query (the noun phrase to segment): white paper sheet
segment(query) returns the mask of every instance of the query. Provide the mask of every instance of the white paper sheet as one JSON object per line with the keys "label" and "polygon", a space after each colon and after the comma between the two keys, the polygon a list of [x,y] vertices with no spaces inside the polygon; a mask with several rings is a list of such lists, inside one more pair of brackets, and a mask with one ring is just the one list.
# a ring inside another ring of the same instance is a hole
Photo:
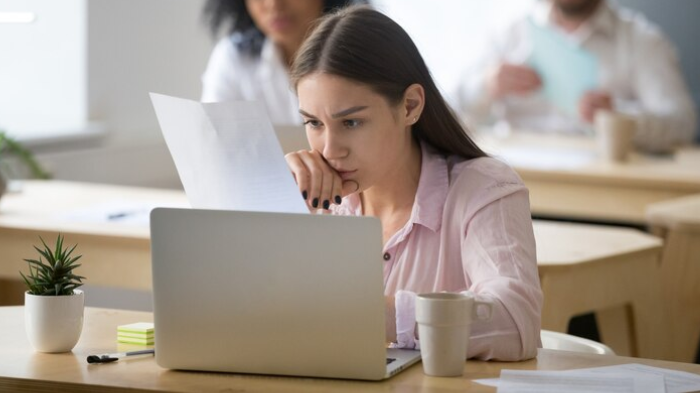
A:
{"label": "white paper sheet", "polygon": [[584,151],[571,149],[564,149],[525,147],[509,147],[500,149],[493,155],[512,166],[525,168],[542,169],[559,169],[563,170],[580,168],[590,164],[596,162],[597,156],[595,152]]}
{"label": "white paper sheet", "polygon": [[144,227],[148,227],[150,220],[150,213],[154,208],[159,207],[188,208],[189,206],[185,204],[178,205],[174,204],[132,202],[116,199],[101,203],[90,205],[82,208],[62,212],[55,215],[55,219],[73,222],[94,223],[103,223],[107,222],[111,223]]}
{"label": "white paper sheet", "polygon": [[190,203],[195,208],[227,210],[309,213],[289,169],[271,123],[263,106],[255,102],[243,102],[203,103],[159,94],[151,93],[151,98],[162,131]]}
{"label": "white paper sheet", "polygon": [[628,364],[585,369],[583,370],[572,370],[566,372],[585,371],[599,373],[628,373],[631,375],[658,375],[664,377],[666,390],[667,393],[679,393],[700,391],[700,375],[679,371],[645,365],[641,364],[632,363]]}
{"label": "white paper sheet", "polygon": [[[478,383],[498,387],[498,392],[533,392],[537,391],[546,392],[586,392],[588,388],[598,391],[615,392],[619,391],[640,392],[656,392],[679,393],[700,391],[700,375],[685,372],[639,364],[633,363],[609,366],[559,371],[536,371],[502,370],[500,378],[474,380]],[[607,384],[597,386],[596,384]]]}
{"label": "white paper sheet", "polygon": [[618,392],[633,393],[665,393],[664,377],[659,375],[644,375],[621,373],[588,372],[564,371],[536,371],[514,370],[502,370],[499,379],[479,380],[475,382],[498,387],[498,393],[508,393],[523,392],[592,393],[605,392],[614,393]]}

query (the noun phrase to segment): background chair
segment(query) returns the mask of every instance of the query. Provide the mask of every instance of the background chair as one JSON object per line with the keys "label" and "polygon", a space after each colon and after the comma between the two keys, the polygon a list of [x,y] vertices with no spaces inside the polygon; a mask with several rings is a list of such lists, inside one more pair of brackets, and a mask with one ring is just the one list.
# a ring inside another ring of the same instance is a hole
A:
{"label": "background chair", "polygon": [[567,334],[545,330],[541,330],[541,337],[543,348],[547,349],[571,351],[575,352],[590,353],[604,355],[615,355],[614,351],[609,347],[601,343],[591,340]]}
{"label": "background chair", "polygon": [[582,314],[595,312],[600,334],[600,340],[623,356],[636,356],[654,359],[662,359],[666,356],[665,311],[661,304],[659,276],[659,263],[663,244],[661,239],[634,229],[595,225],[534,220],[533,225],[537,247],[537,261],[544,301],[542,312],[542,328],[551,331],[566,333],[571,319]]}
{"label": "background chair", "polygon": [[663,238],[665,245],[663,249],[660,269],[662,300],[668,315],[666,323],[668,327],[669,346],[667,360],[686,362],[696,362],[696,352],[699,347],[700,329],[700,194],[656,203],[648,206],[646,213],[651,232]]}

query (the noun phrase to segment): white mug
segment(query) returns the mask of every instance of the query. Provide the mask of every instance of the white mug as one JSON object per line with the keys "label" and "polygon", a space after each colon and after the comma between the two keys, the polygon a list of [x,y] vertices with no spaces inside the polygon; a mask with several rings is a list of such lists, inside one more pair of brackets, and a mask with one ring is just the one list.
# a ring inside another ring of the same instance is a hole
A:
{"label": "white mug", "polygon": [[[486,321],[491,319],[493,308],[492,302],[478,301],[471,292],[453,293],[436,293],[418,294],[416,301],[416,320],[418,324],[418,333],[420,340],[421,354],[424,373],[431,376],[459,376],[463,375],[465,361],[467,357],[468,343],[471,331],[470,326],[473,321],[478,320]],[[479,313],[478,309],[489,310],[485,313]]]}
{"label": "white mug", "polygon": [[636,122],[634,118],[617,112],[602,110],[595,112],[594,121],[594,127],[597,138],[599,151],[601,155],[605,160],[615,162],[622,162],[626,161],[633,146],[633,139],[636,129]]}

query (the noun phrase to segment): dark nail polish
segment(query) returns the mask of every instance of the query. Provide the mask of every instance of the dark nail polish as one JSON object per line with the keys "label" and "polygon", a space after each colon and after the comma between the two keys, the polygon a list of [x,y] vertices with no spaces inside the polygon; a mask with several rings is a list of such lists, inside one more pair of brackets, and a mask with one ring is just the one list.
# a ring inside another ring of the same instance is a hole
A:
{"label": "dark nail polish", "polygon": [[302,193],[303,199],[306,200],[307,200],[308,196],[307,191],[304,190]]}
{"label": "dark nail polish", "polygon": [[319,199],[318,198],[314,198],[312,202],[312,206],[313,208],[317,208],[319,203]]}
{"label": "dark nail polish", "polygon": [[342,200],[340,196],[338,195],[336,195],[334,199],[336,204],[341,204]]}
{"label": "dark nail polish", "polygon": [[328,200],[324,200],[323,203],[323,209],[328,210],[330,206],[330,201]]}

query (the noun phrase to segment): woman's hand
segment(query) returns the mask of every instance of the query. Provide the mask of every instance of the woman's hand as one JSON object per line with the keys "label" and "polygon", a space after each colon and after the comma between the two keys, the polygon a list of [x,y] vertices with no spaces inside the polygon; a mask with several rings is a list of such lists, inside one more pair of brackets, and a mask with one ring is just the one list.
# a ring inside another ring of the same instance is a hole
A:
{"label": "woman's hand", "polygon": [[358,190],[358,184],[351,180],[344,182],[335,170],[330,166],[319,152],[314,150],[301,150],[299,151],[290,153],[285,156],[289,167],[293,174],[296,182],[302,195],[311,209],[316,209],[320,208],[328,210],[331,203],[340,204],[341,198]]}

